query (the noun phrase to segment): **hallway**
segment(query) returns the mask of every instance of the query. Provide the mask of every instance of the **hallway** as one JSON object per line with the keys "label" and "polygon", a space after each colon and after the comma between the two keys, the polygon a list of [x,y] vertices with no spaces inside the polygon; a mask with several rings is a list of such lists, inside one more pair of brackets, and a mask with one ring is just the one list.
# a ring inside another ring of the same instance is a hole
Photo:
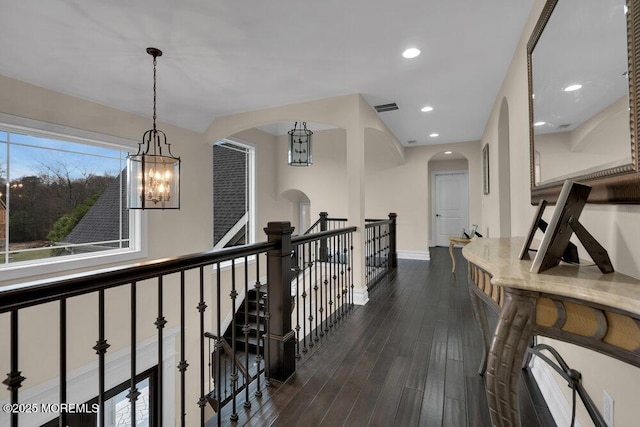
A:
{"label": "hallway", "polygon": [[[306,355],[300,360],[296,374],[286,383],[267,389],[260,400],[253,398],[251,409],[244,409],[239,400],[237,425],[310,426],[486,426],[490,426],[483,379],[476,373],[481,357],[481,337],[473,316],[467,285],[467,265],[457,249],[457,275],[451,275],[451,261],[446,248],[431,248],[431,262],[400,260],[397,271],[377,285],[370,295],[370,301],[364,306],[358,307],[337,326],[340,330],[328,336],[312,355]],[[554,425],[547,410],[537,405],[541,398],[535,394],[533,400],[524,386],[521,392],[521,410],[524,426]],[[223,412],[223,422],[228,423],[228,407]]]}

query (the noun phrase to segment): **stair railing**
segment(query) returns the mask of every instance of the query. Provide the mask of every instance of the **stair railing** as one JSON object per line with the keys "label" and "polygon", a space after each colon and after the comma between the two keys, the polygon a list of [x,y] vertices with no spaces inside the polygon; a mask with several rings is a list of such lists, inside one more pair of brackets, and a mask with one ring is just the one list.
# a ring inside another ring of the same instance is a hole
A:
{"label": "stair railing", "polygon": [[366,271],[365,276],[367,289],[370,290],[392,269],[397,267],[396,220],[398,214],[390,213],[388,220],[378,220],[374,219],[366,220],[365,229],[365,265]]}
{"label": "stair railing", "polygon": [[[105,425],[105,404],[109,389],[125,381],[130,381],[128,398],[132,425],[136,425],[143,399],[135,381],[136,375],[149,369],[154,370],[154,404],[148,415],[149,425],[204,425],[209,419],[222,425],[222,355],[233,361],[229,377],[231,421],[238,418],[237,404],[241,402],[248,408],[271,381],[283,381],[295,371],[295,355],[316,345],[323,335],[335,328],[353,304],[353,227],[291,238],[293,229],[286,221],[267,225],[268,242],[234,247],[32,282],[10,285],[0,288],[0,321],[7,325],[7,342],[1,343],[0,364],[8,373],[4,383],[9,391],[8,408],[21,408],[21,404],[55,404],[61,408],[90,401],[97,396],[95,412],[80,414],[62,411],[58,413],[0,413],[0,425],[41,425],[55,420],[62,425],[72,424],[72,418],[79,415],[93,416],[99,425]],[[223,315],[236,312],[239,305],[251,303],[247,297],[240,303],[241,294],[247,295],[253,289],[259,299],[265,286],[268,290],[262,320],[252,329],[248,318],[231,320],[233,335],[231,340],[223,339]],[[32,336],[34,330],[53,339],[57,345],[46,349],[46,353],[58,353],[58,357],[42,357],[38,370],[24,361],[26,355],[41,354],[43,350]],[[291,268],[291,252],[294,247],[302,254],[301,261],[306,270],[292,301],[291,284],[295,278]],[[247,344],[252,336],[261,344],[253,362],[259,375],[250,372],[248,355],[239,351],[239,341]],[[82,327],[82,337],[78,336],[77,323],[96,326],[93,358],[89,358],[80,346],[90,340],[93,328]],[[71,379],[83,374],[97,385],[84,389],[77,388]],[[125,345],[114,337],[129,329],[129,353],[111,347]],[[112,359],[122,353],[130,368],[114,370]],[[302,316],[294,322],[301,327],[293,331],[293,302]],[[320,248],[322,241],[327,241],[326,260],[322,259]],[[143,357],[141,341],[152,342],[144,350],[152,353]],[[208,343],[214,346],[218,356],[212,359]],[[124,306],[128,319],[113,314],[122,311]],[[69,402],[70,396],[80,401]]]}
{"label": "stair railing", "polygon": [[292,296],[294,308],[292,315],[296,337],[296,358],[313,349],[324,336],[330,332],[353,307],[354,276],[353,271],[353,233],[357,227],[348,227],[293,238],[294,251],[298,261],[294,273]]}

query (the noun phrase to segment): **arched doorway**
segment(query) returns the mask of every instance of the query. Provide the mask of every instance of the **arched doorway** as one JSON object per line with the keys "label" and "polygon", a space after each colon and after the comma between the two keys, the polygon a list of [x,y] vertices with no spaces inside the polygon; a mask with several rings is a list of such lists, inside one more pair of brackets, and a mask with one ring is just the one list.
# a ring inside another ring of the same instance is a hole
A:
{"label": "arched doorway", "polygon": [[280,197],[291,202],[292,216],[292,224],[295,228],[295,234],[301,235],[311,226],[310,207],[311,206],[309,197],[302,191],[295,189],[291,189],[284,191]]}

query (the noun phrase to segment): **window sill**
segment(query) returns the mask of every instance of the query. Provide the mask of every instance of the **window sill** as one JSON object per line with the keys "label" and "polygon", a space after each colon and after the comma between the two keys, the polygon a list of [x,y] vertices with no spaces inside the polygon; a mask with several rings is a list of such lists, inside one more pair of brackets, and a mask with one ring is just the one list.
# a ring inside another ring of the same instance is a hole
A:
{"label": "window sill", "polygon": [[85,255],[81,256],[71,256],[28,262],[21,262],[13,264],[6,264],[0,267],[0,274],[3,278],[0,282],[0,287],[4,285],[14,284],[18,281],[29,281],[56,275],[62,273],[66,274],[75,272],[77,270],[85,270],[99,267],[101,268],[109,265],[135,261],[146,257],[146,250],[135,249],[125,250],[117,249],[119,250],[106,251],[100,252],[89,256]]}

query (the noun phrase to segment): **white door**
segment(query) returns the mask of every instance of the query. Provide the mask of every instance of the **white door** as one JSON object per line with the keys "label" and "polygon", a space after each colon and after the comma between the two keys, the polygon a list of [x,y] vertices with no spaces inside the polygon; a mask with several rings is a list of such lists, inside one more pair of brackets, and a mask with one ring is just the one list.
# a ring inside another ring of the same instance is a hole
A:
{"label": "white door", "polygon": [[469,228],[468,219],[468,173],[465,171],[457,172],[436,172],[433,176],[433,220],[434,240],[435,246],[449,246],[449,236],[461,236],[462,230]]}

